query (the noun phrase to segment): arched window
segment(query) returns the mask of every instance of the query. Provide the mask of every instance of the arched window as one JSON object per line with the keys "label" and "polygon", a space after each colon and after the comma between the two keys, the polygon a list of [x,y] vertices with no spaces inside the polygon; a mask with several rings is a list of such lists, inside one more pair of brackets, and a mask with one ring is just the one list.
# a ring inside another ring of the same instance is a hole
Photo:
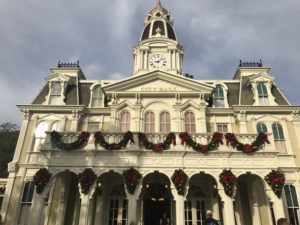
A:
{"label": "arched window", "polygon": [[60,82],[53,82],[51,85],[50,97],[49,104],[52,105],[57,105],[61,103],[62,86]]}
{"label": "arched window", "polygon": [[50,132],[51,131],[55,131],[59,132],[63,131],[62,128],[60,121],[55,121],[51,126]]}
{"label": "arched window", "polygon": [[188,132],[196,132],[195,121],[195,116],[193,112],[189,111],[188,110],[185,114],[185,131]]}
{"label": "arched window", "polygon": [[258,95],[259,105],[269,105],[268,96],[267,90],[266,86],[262,83],[259,83],[257,86]]}
{"label": "arched window", "polygon": [[279,123],[274,123],[272,126],[273,133],[274,137],[274,140],[284,140],[284,135],[282,127]]}
{"label": "arched window", "polygon": [[125,111],[121,113],[120,129],[120,132],[126,132],[130,130],[130,121],[131,117],[129,112],[127,111]]}
{"label": "arched window", "polygon": [[171,128],[170,121],[170,116],[169,112],[165,112],[167,111],[163,112],[160,115],[160,132],[170,132]]}
{"label": "arched window", "polygon": [[286,147],[285,142],[284,135],[282,127],[279,123],[273,123],[272,125],[273,137],[274,135],[275,148],[277,149],[279,153],[286,153]]}
{"label": "arched window", "polygon": [[32,200],[34,192],[35,185],[33,181],[27,181],[25,184],[21,201],[21,208],[17,224],[28,224],[28,222]]}
{"label": "arched window", "polygon": [[214,107],[225,107],[224,91],[221,85],[217,85],[215,89],[214,88],[213,97],[213,103]]}
{"label": "arched window", "polygon": [[155,132],[155,116],[153,112],[146,112],[145,116],[145,120],[144,124],[145,132],[147,132],[151,133]]}
{"label": "arched window", "polygon": [[40,145],[43,144],[46,138],[46,133],[44,132],[48,131],[48,122],[47,122],[44,121],[39,123],[35,130],[34,143],[33,151],[37,151]]}
{"label": "arched window", "polygon": [[264,132],[262,133],[267,133],[267,131],[268,133],[267,128],[265,124],[260,122],[261,123],[257,123],[256,127],[257,129],[257,133]]}
{"label": "arched window", "polygon": [[92,95],[91,107],[102,107],[103,105],[103,93],[102,89],[99,85],[93,90]]}

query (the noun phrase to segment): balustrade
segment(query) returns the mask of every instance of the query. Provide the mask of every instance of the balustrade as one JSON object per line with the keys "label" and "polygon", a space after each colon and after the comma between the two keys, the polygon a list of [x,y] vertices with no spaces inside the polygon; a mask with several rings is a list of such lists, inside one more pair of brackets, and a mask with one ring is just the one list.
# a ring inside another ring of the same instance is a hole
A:
{"label": "balustrade", "polygon": [[[208,144],[211,139],[213,134],[207,133],[189,133],[190,137],[196,142],[202,145]],[[117,144],[123,139],[124,133],[101,133],[104,137],[106,142],[110,144],[115,143]],[[80,150],[106,150],[99,144],[95,145],[94,138],[94,133],[90,133],[90,137],[85,145],[78,149]],[[71,143],[77,140],[81,132],[60,132],[61,137],[61,141],[65,143]],[[162,142],[167,138],[168,133],[145,133],[148,139],[148,141],[154,143],[154,144]],[[51,141],[51,132],[47,132],[46,139],[42,141],[40,140],[38,141],[44,144],[38,147],[42,150],[59,150]],[[256,138],[258,134],[235,134],[238,141],[244,144],[251,144]],[[138,132],[133,132],[134,143],[129,142],[125,148],[131,150],[140,150],[145,148],[138,142]],[[185,145],[181,146],[181,140],[179,137],[179,132],[175,133],[176,137],[177,147],[171,144],[170,146],[170,150],[179,151],[177,150],[193,151],[193,149]],[[231,147],[226,145],[226,140],[223,136],[223,145],[220,145],[217,151],[236,151]],[[270,144],[266,144],[262,150],[259,150],[264,152],[271,151],[275,151],[275,146],[272,140]],[[267,134],[270,140],[271,134]]]}

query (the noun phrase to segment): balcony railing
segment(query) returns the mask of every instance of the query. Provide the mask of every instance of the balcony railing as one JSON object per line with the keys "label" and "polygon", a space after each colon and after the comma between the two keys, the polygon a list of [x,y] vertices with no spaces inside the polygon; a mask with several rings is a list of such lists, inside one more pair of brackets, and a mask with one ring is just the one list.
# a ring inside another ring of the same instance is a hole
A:
{"label": "balcony railing", "polygon": [[[211,139],[213,134],[205,133],[189,133],[190,137],[196,142],[202,145],[208,144]],[[94,138],[94,133],[90,133],[90,137],[85,145],[78,149],[84,151],[89,150],[93,150],[106,151],[106,149],[102,147],[98,144],[95,145]],[[39,146],[39,150],[59,150],[56,145],[51,142],[51,132],[47,132],[46,139],[44,140],[39,140],[40,143],[44,143]],[[61,137],[61,141],[65,143],[69,143],[73,142],[77,140],[81,132],[60,132]],[[123,139],[124,133],[102,133],[105,139],[109,144],[114,143],[119,143]],[[149,141],[155,144],[166,140],[168,133],[145,133]],[[256,138],[258,134],[235,134],[238,141],[244,144],[251,144]],[[137,150],[146,149],[138,142],[138,132],[133,132],[134,143],[129,142],[124,149],[131,150]],[[179,137],[179,132],[175,133],[176,137],[176,141],[177,145],[170,145],[170,150],[178,151],[183,150],[190,151],[194,151],[193,149],[185,145],[181,145],[181,140]],[[259,151],[268,152],[275,152],[276,150],[274,143],[273,138],[271,134],[267,134],[271,144],[267,144]],[[219,146],[215,151],[237,151],[231,147],[226,145],[226,140],[223,136],[223,143],[225,144]]]}

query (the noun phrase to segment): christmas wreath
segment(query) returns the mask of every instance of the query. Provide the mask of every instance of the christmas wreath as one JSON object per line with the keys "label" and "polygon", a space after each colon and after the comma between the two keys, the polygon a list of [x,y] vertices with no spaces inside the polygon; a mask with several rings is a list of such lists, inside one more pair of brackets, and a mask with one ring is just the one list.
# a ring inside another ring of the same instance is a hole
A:
{"label": "christmas wreath", "polygon": [[272,170],[270,173],[265,176],[265,180],[267,183],[272,189],[274,193],[275,193],[278,198],[281,198],[282,192],[283,186],[284,188],[285,181],[285,177],[283,173],[281,173],[277,170]]}
{"label": "christmas wreath", "polygon": [[202,153],[206,153],[209,151],[216,149],[219,145],[219,144],[223,144],[223,139],[222,141],[223,135],[223,134],[219,132],[215,132],[210,142],[206,145],[202,145],[198,143],[197,143],[191,138],[187,132],[183,132],[185,133],[180,133],[179,136],[181,140],[181,142],[182,146],[185,142],[186,144],[186,145],[190,147],[194,150]]}
{"label": "christmas wreath", "polygon": [[124,177],[128,192],[131,194],[134,194],[135,189],[137,185],[142,177],[142,176],[139,171],[131,167],[131,168],[124,171],[123,172],[123,177]]}
{"label": "christmas wreath", "polygon": [[250,144],[244,144],[238,141],[235,135],[236,134],[230,133],[225,134],[226,144],[231,146],[239,151],[241,151],[245,153],[251,153],[260,150],[265,144],[266,143],[270,143],[266,134],[261,132],[261,133],[258,134],[255,141],[254,141]]}
{"label": "christmas wreath", "polygon": [[155,143],[150,142],[147,137],[144,133],[138,133],[138,137],[139,143],[147,149],[149,150],[153,150],[155,152],[161,152],[164,150],[165,150],[169,149],[171,144],[176,145],[176,137],[174,133],[169,133],[166,138],[163,142],[154,144]]}
{"label": "christmas wreath", "polygon": [[84,194],[88,194],[89,191],[91,186],[95,181],[97,178],[96,174],[94,172],[91,168],[86,168],[83,172],[78,175],[79,183],[80,183],[81,191]]}
{"label": "christmas wreath", "polygon": [[70,151],[71,150],[77,149],[81,147],[85,144],[86,144],[90,135],[89,132],[81,132],[81,133],[78,137],[78,138],[75,142],[69,143],[63,143],[61,140],[61,136],[58,132],[54,131],[52,131],[51,136],[51,140],[52,144],[53,144],[58,148],[64,150]]}
{"label": "christmas wreath", "polygon": [[133,143],[134,143],[133,136],[133,134],[129,131],[125,133],[122,140],[118,143],[113,143],[109,144],[108,141],[107,143],[102,133],[100,132],[96,132],[94,135],[94,137],[95,145],[99,144],[102,147],[108,150],[119,150],[125,148],[129,141]]}
{"label": "christmas wreath", "polygon": [[233,196],[234,188],[236,178],[234,174],[232,173],[230,169],[228,170],[224,169],[222,173],[219,175],[220,181],[224,188],[225,194],[231,197]]}
{"label": "christmas wreath", "polygon": [[185,193],[186,186],[188,178],[188,177],[184,171],[180,169],[179,170],[175,170],[171,178],[171,179],[177,190],[177,193],[180,195],[184,195]]}
{"label": "christmas wreath", "polygon": [[39,194],[43,192],[44,188],[49,181],[51,177],[51,173],[45,168],[40,168],[35,174],[33,178],[34,179],[34,183],[36,187],[36,192]]}

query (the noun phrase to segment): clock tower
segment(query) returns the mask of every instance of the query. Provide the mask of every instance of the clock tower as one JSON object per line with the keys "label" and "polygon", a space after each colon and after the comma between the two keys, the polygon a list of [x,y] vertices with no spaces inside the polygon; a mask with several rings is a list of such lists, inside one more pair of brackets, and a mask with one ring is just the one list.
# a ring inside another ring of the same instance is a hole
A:
{"label": "clock tower", "polygon": [[181,75],[182,73],[183,53],[184,49],[182,45],[177,41],[176,35],[173,28],[173,18],[171,18],[170,13],[162,6],[160,1],[158,1],[154,9],[150,11],[145,19],[144,28],[140,40],[137,44],[133,49],[134,61],[134,70],[133,75],[139,75],[153,71],[158,70],[165,71],[172,74],[177,75]]}

